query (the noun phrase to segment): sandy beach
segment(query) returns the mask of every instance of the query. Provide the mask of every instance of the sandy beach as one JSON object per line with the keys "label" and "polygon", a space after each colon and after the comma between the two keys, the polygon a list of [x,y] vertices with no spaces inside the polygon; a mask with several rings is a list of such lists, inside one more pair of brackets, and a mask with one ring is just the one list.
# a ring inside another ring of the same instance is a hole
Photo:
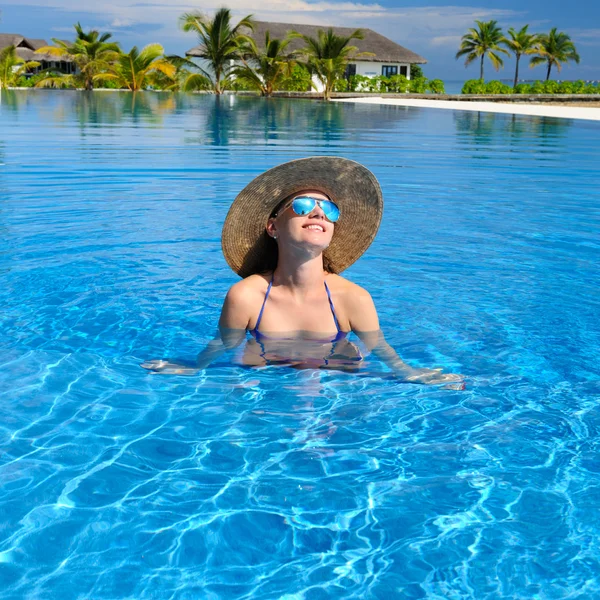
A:
{"label": "sandy beach", "polygon": [[600,121],[600,104],[595,102],[593,107],[555,104],[532,104],[467,101],[449,101],[437,100],[372,97],[366,98],[331,99],[336,102],[352,102],[356,103],[389,105],[459,110],[475,112],[486,112],[508,114],[551,117]]}

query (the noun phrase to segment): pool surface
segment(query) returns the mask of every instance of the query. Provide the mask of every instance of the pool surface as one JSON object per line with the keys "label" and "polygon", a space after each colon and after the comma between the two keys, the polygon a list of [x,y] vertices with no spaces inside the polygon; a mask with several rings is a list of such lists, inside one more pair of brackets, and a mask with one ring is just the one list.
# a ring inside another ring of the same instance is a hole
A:
{"label": "pool surface", "polygon": [[[0,598],[31,599],[357,598],[384,599],[600,598],[600,278],[599,123],[422,109],[247,98],[38,90],[1,93],[0,122]],[[236,279],[220,252],[220,230],[234,195],[257,174],[286,160],[323,154],[342,156],[362,162],[380,179],[385,199],[384,221],[374,245],[345,275],[372,292],[387,340],[408,363],[466,374],[466,391],[404,384],[390,377],[386,367],[370,356],[360,374],[270,367],[258,371],[236,366],[228,355],[195,377],[149,375],[138,364],[149,358],[193,357],[213,335],[224,294]]]}

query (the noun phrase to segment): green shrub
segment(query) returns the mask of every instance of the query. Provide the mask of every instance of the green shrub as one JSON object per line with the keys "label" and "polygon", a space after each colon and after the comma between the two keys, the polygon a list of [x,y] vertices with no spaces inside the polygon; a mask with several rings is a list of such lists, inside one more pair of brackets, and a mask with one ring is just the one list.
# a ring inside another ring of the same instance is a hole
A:
{"label": "green shrub", "polygon": [[513,93],[518,94],[530,94],[532,86],[529,84],[521,83],[514,87]]}
{"label": "green shrub", "polygon": [[[568,81],[559,83],[557,82],[551,82],[556,84],[555,90],[554,88],[552,92],[546,92],[549,93],[572,94],[575,93],[573,83]],[[550,83],[549,81],[545,83]]]}
{"label": "green shrub", "polygon": [[416,64],[411,64],[410,67],[410,76],[411,80],[412,80],[425,77],[423,71],[422,67]]}
{"label": "green shrub", "polygon": [[348,91],[363,91],[363,84],[370,78],[360,75],[353,75],[348,78]]}
{"label": "green shrub", "polygon": [[363,85],[365,91],[374,93],[387,91],[387,78],[380,76],[373,77],[367,77]]}
{"label": "green shrub", "polygon": [[26,87],[28,88],[33,87],[40,81],[49,76],[59,76],[62,74],[58,72],[48,71],[43,71],[36,74],[31,75],[27,77],[23,75],[17,80],[17,87]]}
{"label": "green shrub", "polygon": [[530,93],[535,94],[544,94],[545,92],[545,82],[539,81],[535,81],[531,86],[531,88]]}
{"label": "green shrub", "polygon": [[439,79],[427,80],[427,91],[428,91],[434,94],[445,94],[445,89],[444,82]]}
{"label": "green shrub", "polygon": [[303,92],[312,90],[312,78],[308,70],[300,64],[296,64],[293,68],[290,76],[282,80],[278,88],[279,90]]}
{"label": "green shrub", "polygon": [[32,81],[33,78],[31,77],[20,76],[18,80],[16,82],[16,87],[33,87],[34,83]]}
{"label": "green shrub", "polygon": [[600,85],[590,84],[586,84],[586,85],[583,93],[588,94],[600,94]]}
{"label": "green shrub", "polygon": [[340,78],[342,79],[338,79],[334,82],[333,91],[338,92],[345,92],[349,91],[349,81],[344,78]]}
{"label": "green shrub", "polygon": [[388,92],[401,93],[406,93],[410,88],[410,82],[406,76],[399,74],[389,77],[385,83]]}
{"label": "green shrub", "polygon": [[474,79],[470,80],[467,80],[463,85],[461,92],[463,94],[482,94],[486,93],[486,84],[482,81],[478,79]]}
{"label": "green shrub", "polygon": [[[543,84],[543,92],[540,93],[551,94],[562,93],[558,90],[560,90],[560,85],[558,82],[554,81],[545,81]],[[570,93],[572,92],[568,92],[566,93]]]}
{"label": "green shrub", "polygon": [[252,91],[258,89],[247,81],[241,78],[236,78],[234,79],[232,78],[228,81],[227,88],[234,91]]}
{"label": "green shrub", "polygon": [[424,78],[418,78],[410,81],[410,92],[418,94],[425,94],[427,90],[427,80]]}
{"label": "green shrub", "polygon": [[509,94],[513,91],[512,87],[497,80],[492,80],[494,81],[487,82],[485,86],[485,94]]}

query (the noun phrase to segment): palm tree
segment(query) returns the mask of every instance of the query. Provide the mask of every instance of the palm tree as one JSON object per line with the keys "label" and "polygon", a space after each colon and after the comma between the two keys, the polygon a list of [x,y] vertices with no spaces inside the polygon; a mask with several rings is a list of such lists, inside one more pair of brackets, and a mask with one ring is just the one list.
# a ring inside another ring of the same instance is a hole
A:
{"label": "palm tree", "polygon": [[518,31],[511,27],[508,31],[510,38],[505,37],[500,42],[508,48],[515,55],[516,61],[515,75],[514,79],[513,88],[518,84],[519,63],[520,59],[523,54],[535,54],[538,42],[538,35],[528,33],[528,24]]}
{"label": "palm tree", "polygon": [[164,48],[159,44],[149,44],[139,51],[135,45],[128,54],[120,54],[114,64],[108,67],[107,72],[98,74],[93,78],[97,81],[106,80],[115,81],[119,87],[135,92],[144,89],[149,83],[152,73],[158,72],[169,78],[174,79],[177,71],[176,66],[164,57]]}
{"label": "palm tree", "polygon": [[252,87],[259,90],[262,96],[270,96],[285,77],[290,75],[295,63],[291,54],[286,54],[285,51],[292,38],[287,37],[282,40],[270,37],[270,32],[266,30],[264,50],[259,49],[254,39],[250,40],[240,48],[240,58],[244,65],[233,68],[232,73],[237,79],[248,83]]}
{"label": "palm tree", "polygon": [[503,66],[503,61],[498,53],[509,54],[507,50],[499,46],[503,39],[501,28],[497,26],[497,21],[493,20],[486,22],[475,20],[479,29],[470,28],[468,33],[462,36],[460,48],[456,55],[456,59],[466,55],[465,66],[468,66],[471,62],[480,57],[480,80],[484,81],[484,59],[487,54],[496,70]]}
{"label": "palm tree", "polygon": [[549,79],[552,66],[556,64],[557,72],[561,71],[561,63],[565,63],[571,60],[579,64],[580,57],[576,50],[575,46],[568,35],[562,32],[557,33],[557,28],[553,28],[548,34],[540,34],[538,37],[538,44],[536,52],[539,56],[533,57],[530,61],[530,66],[535,66],[543,63],[547,63],[547,67],[546,82]]}
{"label": "palm tree", "polygon": [[216,94],[222,93],[232,68],[231,63],[239,58],[239,51],[242,46],[248,43],[251,38],[241,32],[244,27],[252,31],[254,26],[251,14],[245,17],[233,28],[231,22],[231,11],[226,8],[220,8],[215,14],[212,21],[200,13],[186,13],[180,17],[181,28],[186,32],[194,32],[198,35],[200,46],[197,56],[209,62],[212,70],[212,75],[198,67],[202,74],[213,81],[213,87]]}
{"label": "palm tree", "polygon": [[[87,90],[92,90],[94,86],[95,76],[108,68],[120,53],[119,44],[109,41],[113,34],[108,33],[100,34],[96,29],[85,33],[79,22],[74,26],[77,36],[74,43],[65,42],[52,37],[52,39],[56,46],[47,46],[39,49],[35,52],[47,54],[61,58],[70,58],[76,65],[80,73],[75,76],[68,76],[64,79],[71,81],[74,85],[83,87]],[[57,77],[49,77],[41,82],[40,86],[49,86],[58,84]]]}
{"label": "palm tree", "polygon": [[349,57],[352,53],[357,58],[371,54],[366,52],[355,54],[359,48],[348,45],[352,39],[363,39],[364,35],[360,29],[355,30],[350,36],[337,36],[330,27],[327,31],[318,30],[316,38],[293,31],[292,36],[304,40],[306,47],[298,51],[306,57],[306,65],[310,72],[316,76],[324,88],[324,100],[330,100],[335,82],[343,76]]}
{"label": "palm tree", "polygon": [[212,81],[206,76],[201,68],[191,60],[175,55],[168,55],[164,58],[176,67],[176,72],[173,78],[169,78],[159,72],[154,72],[151,77],[151,84],[159,89],[164,89],[172,91],[180,91],[189,92],[203,90],[209,90],[213,88]]}
{"label": "palm tree", "polygon": [[0,50],[0,89],[14,86],[19,78],[27,69],[37,67],[41,63],[34,61],[26,61],[17,55],[15,46],[11,45]]}

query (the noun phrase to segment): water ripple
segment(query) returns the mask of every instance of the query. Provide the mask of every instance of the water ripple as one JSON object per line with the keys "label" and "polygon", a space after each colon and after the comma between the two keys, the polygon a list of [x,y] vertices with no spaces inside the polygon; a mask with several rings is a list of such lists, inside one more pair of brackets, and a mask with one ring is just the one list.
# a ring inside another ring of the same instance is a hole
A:
{"label": "water ripple", "polygon": [[[598,124],[554,119],[296,101],[153,94],[3,91],[0,109],[0,345],[0,597],[5,598],[372,598],[600,598],[598,475],[600,306],[598,297],[600,206],[597,199]],[[163,355],[193,357],[212,335],[226,288],[235,281],[220,252],[220,230],[231,200],[258,173],[285,160],[320,154],[342,155],[363,162],[379,177],[385,196],[385,218],[376,242],[347,275],[372,291],[388,340],[409,363],[465,373],[469,379],[465,392],[401,384],[370,356],[360,374],[241,368],[231,354],[194,378],[150,376],[138,367],[142,360]]]}

